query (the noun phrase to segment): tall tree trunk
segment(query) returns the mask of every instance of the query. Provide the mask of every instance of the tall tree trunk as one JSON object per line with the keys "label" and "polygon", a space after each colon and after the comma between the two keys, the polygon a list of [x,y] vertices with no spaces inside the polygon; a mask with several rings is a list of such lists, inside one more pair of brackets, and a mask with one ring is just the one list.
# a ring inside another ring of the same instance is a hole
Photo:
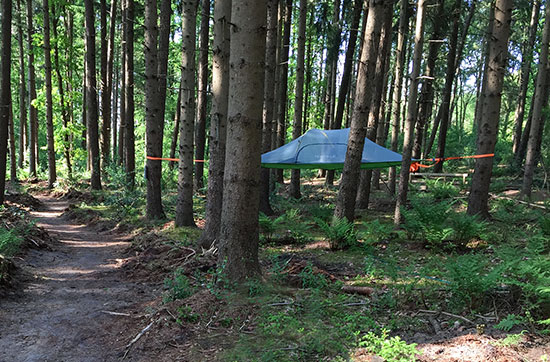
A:
{"label": "tall tree trunk", "polygon": [[111,124],[110,115],[110,109],[111,103],[109,98],[111,94],[110,90],[108,87],[108,54],[109,50],[108,47],[107,24],[107,9],[106,0],[100,0],[100,73],[101,79],[100,83],[101,97],[101,114],[102,118],[101,139],[101,160],[102,166],[104,169],[110,160],[110,128]]}
{"label": "tall tree trunk", "polygon": [[28,58],[29,95],[29,122],[30,126],[29,133],[30,142],[29,149],[29,173],[30,177],[37,177],[38,151],[38,141],[37,137],[38,131],[38,121],[37,110],[32,102],[37,98],[36,87],[34,61],[33,38],[34,31],[33,22],[33,0],[27,0],[27,24],[28,30],[27,34]]}
{"label": "tall tree trunk", "polygon": [[[391,129],[391,151],[397,151],[399,131],[400,129],[400,117],[402,92],[403,74],[405,66],[405,58],[406,54],[405,49],[406,45],[409,19],[408,12],[408,0],[400,0],[400,17],[395,55],[394,86],[394,90],[392,102],[393,106],[392,107],[393,111]],[[396,184],[396,167],[391,167],[389,170],[389,187],[391,195],[395,194]]]}
{"label": "tall tree trunk", "polygon": [[[173,159],[176,155],[176,149],[178,144],[179,132],[181,117],[181,100],[182,92],[181,75],[180,80],[178,91],[178,95],[176,105],[176,109],[174,113],[174,127],[172,135],[170,152],[169,157]],[[176,161],[170,161],[169,166],[171,170],[176,166]]]}
{"label": "tall tree trunk", "polygon": [[[163,132],[166,91],[166,77],[168,54],[169,29],[171,9],[169,0],[163,0],[162,4],[160,24],[161,28],[159,40],[159,31],[156,0],[148,0],[145,4],[145,46],[144,51],[145,55],[146,89],[145,95],[146,101],[146,150],[147,156],[162,157]],[[165,218],[162,202],[161,180],[162,174],[162,161],[146,159],[147,198],[146,213],[148,219],[161,219]]]}
{"label": "tall tree trunk", "polygon": [[9,117],[9,138],[10,160],[10,182],[17,182],[17,170],[16,149],[15,132],[13,112],[13,104],[10,98]]}
{"label": "tall tree trunk", "polygon": [[524,117],[527,93],[531,68],[531,64],[533,60],[533,49],[539,21],[539,16],[541,4],[539,0],[532,1],[530,25],[529,24],[528,35],[523,44],[523,48],[521,72],[520,88],[514,118],[514,129],[512,141],[513,145],[512,150],[515,155],[518,151],[521,139],[522,129]]}
{"label": "tall tree trunk", "polygon": [[[493,153],[497,139],[500,108],[504,74],[507,62],[507,51],[513,2],[512,0],[496,0],[494,11],[494,20],[491,32],[486,80],[483,86],[483,103],[481,107],[482,114],[478,126],[477,154],[483,154]],[[475,167],[469,196],[467,213],[471,215],[478,214],[484,217],[488,217],[488,197],[493,165],[493,157],[476,159]]]}
{"label": "tall tree trunk", "polygon": [[210,160],[208,174],[208,187],[205,211],[206,224],[198,243],[201,248],[208,248],[219,240],[222,212],[222,206],[224,183],[224,172],[226,141],[226,133],[229,87],[229,66],[230,32],[232,0],[214,0],[214,13],[212,75],[212,99],[210,133]]}
{"label": "tall tree trunk", "polygon": [[134,131],[134,113],[135,109],[134,102],[134,26],[135,19],[134,14],[134,0],[122,0],[126,3],[124,21],[126,22],[124,39],[125,73],[125,90],[124,94],[125,98],[124,127],[124,144],[125,148],[124,152],[125,164],[125,168],[128,188],[133,190],[135,182],[135,145],[134,140],[135,136]]}
{"label": "tall tree trunk", "polygon": [[117,0],[111,0],[109,35],[107,55],[107,83],[104,91],[107,92],[111,98],[111,108],[109,109],[109,114],[112,132],[112,155],[113,159],[116,158],[117,128],[117,113],[118,85],[118,81],[114,73],[114,63],[115,51],[114,53],[115,43],[116,14],[117,8]]}
{"label": "tall tree trunk", "polygon": [[52,85],[52,70],[51,55],[50,32],[49,7],[49,0],[43,0],[43,10],[44,22],[43,26],[44,34],[44,59],[45,71],[46,107],[47,142],[48,158],[48,188],[53,188],[57,178],[56,173],[56,162],[54,140],[53,117]]}
{"label": "tall tree trunk", "polygon": [[4,204],[5,185],[6,173],[8,130],[8,125],[10,116],[11,94],[11,32],[12,10],[12,0],[2,0],[0,4],[1,21],[0,76],[1,81],[0,86],[0,205]]}
{"label": "tall tree trunk", "polygon": [[[288,90],[288,68],[290,45],[292,10],[292,4],[293,0],[280,0],[285,3],[284,18],[284,27],[282,40],[280,61],[281,66],[279,70],[277,110],[277,142],[276,146],[280,147],[285,144],[287,124],[286,125]],[[274,171],[277,176],[276,182],[284,183],[283,176],[283,170],[276,169]]]}
{"label": "tall tree trunk", "polygon": [[[378,46],[378,52],[376,61],[374,81],[374,91],[371,102],[367,125],[367,138],[375,143],[379,127],[384,128],[379,124],[380,116],[379,118],[382,100],[384,96],[383,92],[384,84],[384,72],[386,68],[385,64],[389,60],[387,56],[391,41],[391,23],[393,12],[393,2],[387,2],[384,9],[384,25],[382,28]],[[368,208],[370,197],[372,174],[372,170],[361,170],[359,186],[356,199],[356,208],[363,209]]]}
{"label": "tall tree trunk", "polygon": [[361,17],[363,6],[363,0],[355,0],[352,21],[350,27],[348,46],[345,57],[341,83],[339,91],[337,107],[333,125],[334,125],[333,129],[339,129],[342,127],[342,123],[344,111],[344,107],[350,87],[350,83],[353,67],[353,63],[357,41],[358,29]]}
{"label": "tall tree trunk", "polygon": [[22,13],[21,0],[17,0],[17,24],[18,34],[19,64],[20,65],[19,72],[20,79],[19,86],[19,150],[18,167],[23,168],[25,156],[25,146],[28,141],[27,130],[27,113],[25,100],[26,96],[26,88],[25,67],[24,52],[23,27],[21,13]]}
{"label": "tall tree trunk", "polygon": [[198,0],[183,1],[182,29],[183,44],[182,55],[182,93],[180,131],[180,153],[178,184],[178,194],[176,210],[176,218],[175,222],[177,226],[195,226],[193,215],[193,156],[194,134],[195,102],[195,61],[196,39],[196,23]]}
{"label": "tall tree trunk", "polygon": [[[441,117],[439,131],[438,145],[436,154],[438,158],[444,158],[447,134],[452,113],[450,109],[453,85],[456,73],[456,55],[461,6],[463,0],[456,0],[454,7],[454,19],[449,41],[449,50],[447,60],[447,66],[443,96],[441,104]],[[442,172],[443,168],[443,161],[439,161],[434,167],[434,172]]]}
{"label": "tall tree trunk", "polygon": [[[262,145],[262,153],[272,150],[272,142],[273,134],[276,133],[274,110],[275,86],[276,77],[277,37],[278,17],[277,19],[278,9],[278,0],[267,0],[267,29],[266,42],[264,99],[262,119],[263,124]],[[270,169],[262,168],[261,173],[260,198],[259,210],[267,215],[272,215],[273,211],[270,204]]]}
{"label": "tall tree trunk", "polygon": [[532,188],[534,172],[537,165],[537,149],[543,134],[543,126],[548,116],[543,114],[543,110],[548,101],[548,79],[547,75],[549,62],[548,59],[550,36],[550,6],[546,5],[545,20],[539,60],[534,102],[531,128],[525,132],[529,132],[529,137],[525,165],[521,194],[525,197],[530,197]]}
{"label": "tall tree trunk", "polygon": [[69,115],[66,104],[63,78],[62,76],[59,58],[59,41],[57,28],[58,24],[58,18],[55,9],[55,5],[52,5],[52,13],[53,17],[52,22],[54,38],[55,38],[54,47],[54,60],[56,75],[58,83],[58,92],[60,97],[63,127],[64,137],[63,135],[64,143],[63,147],[64,149],[64,153],[67,169],[68,177],[72,179],[72,168],[70,150],[69,127]]}
{"label": "tall tree trunk", "polygon": [[230,83],[233,91],[229,96],[228,114],[227,149],[225,164],[224,189],[232,191],[224,193],[223,199],[219,255],[219,265],[230,282],[242,282],[260,275],[260,267],[258,257],[259,232],[258,219],[260,163],[262,110],[263,92],[257,92],[264,89],[264,68],[266,33],[266,0],[234,0],[231,19],[232,25],[230,60]]}
{"label": "tall tree trunk", "polygon": [[[335,129],[339,129],[342,127],[342,123],[345,105],[350,86],[350,82],[353,68],[353,59],[355,55],[355,51],[357,42],[357,36],[359,24],[363,7],[363,1],[359,0],[356,0],[354,6],[352,22],[351,24],[348,45],[346,52],[341,82],[339,91],[338,102],[333,120],[330,128]],[[333,185],[335,170],[328,170],[326,176],[326,184]],[[328,119],[330,122],[330,115]]]}
{"label": "tall tree trunk", "polygon": [[359,173],[366,132],[365,121],[369,114],[373,92],[371,85],[373,84],[377,54],[377,48],[384,19],[385,1],[370,0],[366,29],[363,41],[358,73],[356,92],[346,155],[334,216],[338,219],[346,218],[353,222],[355,211],[355,203],[359,179]]}
{"label": "tall tree trunk", "polygon": [[404,128],[404,138],[398,195],[397,196],[394,217],[394,224],[398,225],[402,222],[401,209],[404,206],[407,199],[409,177],[414,133],[414,124],[416,119],[418,86],[422,55],[424,26],[425,0],[418,0],[417,7],[415,35],[415,43],[413,59],[413,67],[410,79],[410,89],[408,99],[407,115]]}
{"label": "tall tree trunk", "polygon": [[195,164],[195,189],[198,190],[204,188],[204,162],[202,162],[205,157],[206,135],[207,97],[208,75],[209,26],[210,10],[210,0],[201,0],[201,16],[200,31],[199,48],[198,71],[198,86],[197,109],[197,114],[195,144],[195,159],[198,160]]}
{"label": "tall tree trunk", "polygon": [[[297,43],[298,43],[296,64],[296,84],[294,108],[293,139],[300,137],[302,133],[302,124],[304,88],[304,74],[305,52],[306,30],[307,8],[307,0],[300,0],[299,5],[299,18]],[[291,172],[290,196],[296,198],[301,198],[300,187],[300,169],[293,169]]]}
{"label": "tall tree trunk", "polygon": [[91,169],[91,188],[94,190],[101,190],[100,158],[98,116],[98,106],[96,90],[97,89],[95,69],[95,33],[93,0],[84,0],[85,10],[86,44],[86,70],[87,118],[88,141],[90,149]]}
{"label": "tall tree trunk", "polygon": [[[330,24],[327,37],[328,37],[328,45],[326,63],[326,88],[324,114],[324,129],[330,129],[334,128],[334,117],[336,85],[336,77],[338,70],[337,63],[339,55],[339,50],[341,42],[340,13],[341,0],[335,0],[334,3],[332,23]],[[325,185],[333,185],[335,172],[334,170],[327,170],[325,176]]]}
{"label": "tall tree trunk", "polygon": [[126,79],[126,60],[125,54],[126,48],[124,44],[127,23],[125,19],[126,17],[126,0],[121,0],[121,21],[122,35],[121,58],[120,94],[120,109],[118,139],[118,165],[124,165],[125,163],[124,155],[125,145],[126,111],[126,89],[125,85]]}
{"label": "tall tree trunk", "polygon": [[[429,44],[429,48],[425,71],[419,102],[419,106],[415,132],[415,138],[412,153],[412,157],[417,159],[421,158],[421,154],[425,131],[425,126],[431,116],[434,103],[434,89],[433,85],[434,77],[434,70],[441,45],[441,39],[443,35],[443,22],[445,21],[444,12],[444,0],[439,0],[438,9],[433,21],[433,32]],[[455,13],[456,17],[460,18],[460,13]]]}

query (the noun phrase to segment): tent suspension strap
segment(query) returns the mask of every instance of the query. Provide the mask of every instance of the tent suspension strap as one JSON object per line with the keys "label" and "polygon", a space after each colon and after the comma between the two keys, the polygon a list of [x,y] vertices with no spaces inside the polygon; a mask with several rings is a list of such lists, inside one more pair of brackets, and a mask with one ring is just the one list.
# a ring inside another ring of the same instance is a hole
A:
{"label": "tent suspension strap", "polygon": [[[440,162],[449,160],[468,159],[476,159],[481,158],[494,157],[494,153],[489,154],[472,155],[466,156],[460,156],[441,158],[431,158],[418,160],[411,163],[410,170],[412,172],[417,172],[421,168],[430,168],[434,166]],[[422,161],[435,162],[429,165],[421,164]]]}

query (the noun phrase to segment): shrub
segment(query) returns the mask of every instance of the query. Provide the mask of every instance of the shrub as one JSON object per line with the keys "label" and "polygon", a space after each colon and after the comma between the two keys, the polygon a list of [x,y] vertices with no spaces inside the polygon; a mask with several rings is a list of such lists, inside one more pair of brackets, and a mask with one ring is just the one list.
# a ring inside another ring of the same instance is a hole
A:
{"label": "shrub", "polygon": [[354,226],[353,222],[348,222],[346,218],[340,219],[334,219],[331,225],[321,219],[316,218],[315,220],[325,235],[326,238],[329,242],[330,248],[334,250],[343,249],[349,248],[357,243],[357,233]]}
{"label": "shrub", "polygon": [[459,188],[455,186],[450,182],[445,182],[444,180],[438,179],[432,180],[428,179],[426,182],[426,188],[432,195],[436,199],[440,200],[445,199],[449,199],[458,195],[460,192]]}
{"label": "shrub", "polygon": [[420,353],[416,348],[416,344],[408,344],[397,336],[388,338],[388,331],[384,328],[380,336],[372,332],[370,332],[360,339],[359,346],[365,348],[367,351],[376,355],[387,361],[416,361],[416,355]]}
{"label": "shrub", "polygon": [[404,217],[404,224],[403,226],[410,236],[414,239],[426,241],[428,245],[438,247],[453,234],[454,230],[446,225],[446,221],[449,215],[449,210],[452,205],[448,202],[440,202],[434,203],[421,199],[411,200],[411,210],[401,210]]}
{"label": "shrub", "polygon": [[10,257],[16,254],[23,239],[22,238],[15,229],[9,230],[3,228],[3,226],[0,230],[0,254],[1,254],[7,257]]}
{"label": "shrub", "polygon": [[184,299],[194,294],[195,293],[195,289],[190,283],[189,279],[183,273],[182,269],[177,269],[174,273],[172,279],[168,278],[164,279],[164,285],[167,290],[164,300],[166,302],[174,301],[180,299]]}
{"label": "shrub", "polygon": [[469,215],[465,213],[450,214],[449,222],[453,230],[453,240],[459,245],[464,245],[473,239],[480,238],[483,232],[488,226],[487,222],[481,221],[478,215]]}

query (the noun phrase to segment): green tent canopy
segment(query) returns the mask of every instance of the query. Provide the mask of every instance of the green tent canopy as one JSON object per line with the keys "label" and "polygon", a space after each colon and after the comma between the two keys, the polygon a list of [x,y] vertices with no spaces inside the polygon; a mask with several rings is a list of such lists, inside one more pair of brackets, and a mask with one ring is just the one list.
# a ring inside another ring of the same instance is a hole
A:
{"label": "green tent canopy", "polygon": [[[344,164],[348,140],[349,128],[345,129],[329,130],[311,129],[300,137],[272,151],[262,154],[261,159],[261,165],[265,168],[290,169],[342,169]],[[369,169],[384,168],[394,166],[400,166],[402,161],[402,155],[387,149],[365,138],[365,144],[363,150],[361,164],[361,169]]]}

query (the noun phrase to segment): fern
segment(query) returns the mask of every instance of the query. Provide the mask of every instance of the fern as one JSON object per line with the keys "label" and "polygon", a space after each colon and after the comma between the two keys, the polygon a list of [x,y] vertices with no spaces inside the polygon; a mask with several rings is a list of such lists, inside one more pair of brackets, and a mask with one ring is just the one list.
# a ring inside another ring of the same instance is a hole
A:
{"label": "fern", "polygon": [[357,233],[354,227],[354,223],[349,222],[345,219],[334,219],[331,225],[323,220],[315,217],[316,224],[317,223],[325,235],[326,238],[329,242],[330,248],[334,250],[341,249],[345,249],[357,243]]}

